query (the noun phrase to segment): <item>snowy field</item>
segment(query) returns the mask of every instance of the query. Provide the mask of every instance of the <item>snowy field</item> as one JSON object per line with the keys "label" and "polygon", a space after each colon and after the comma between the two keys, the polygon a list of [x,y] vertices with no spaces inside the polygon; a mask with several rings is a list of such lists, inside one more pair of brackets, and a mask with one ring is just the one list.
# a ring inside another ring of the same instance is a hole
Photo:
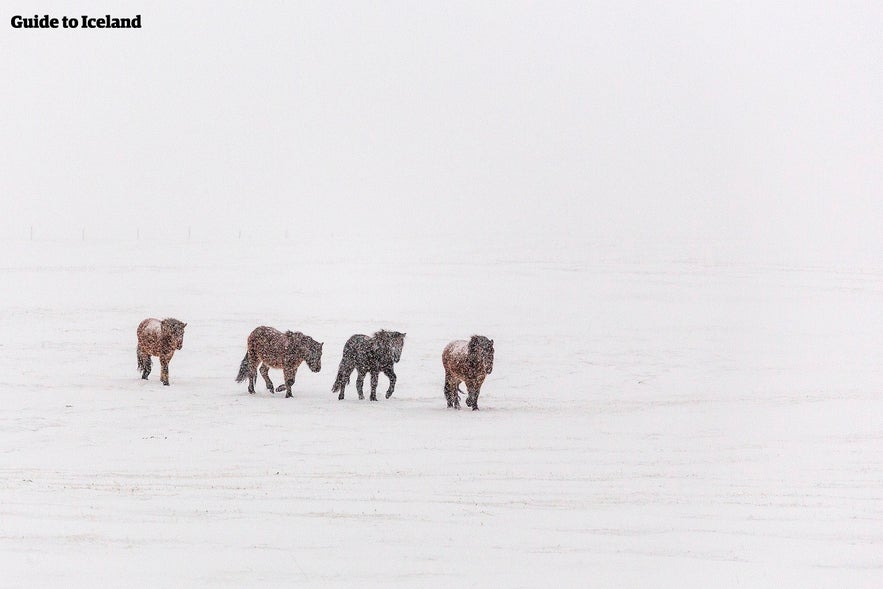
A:
{"label": "snowy field", "polygon": [[[448,246],[428,238],[395,245],[252,238],[160,244],[144,234],[140,240],[7,241],[0,257],[0,586],[336,586],[879,587],[883,582],[883,277],[880,267],[746,262],[689,251],[629,253],[629,249],[588,243],[525,241],[513,250],[489,241]],[[260,390],[254,397],[234,381],[250,329],[263,324],[304,332],[325,343],[322,372],[299,371],[292,400]],[[345,339],[383,327],[408,332],[394,397],[374,403],[358,400],[351,384],[342,403],[330,391]],[[446,410],[440,353],[447,341],[485,333],[496,340],[496,368],[483,387],[480,412]],[[148,382],[136,370],[135,327],[148,316],[174,316],[188,323],[184,346],[170,364],[171,387],[160,386],[157,363]]]}

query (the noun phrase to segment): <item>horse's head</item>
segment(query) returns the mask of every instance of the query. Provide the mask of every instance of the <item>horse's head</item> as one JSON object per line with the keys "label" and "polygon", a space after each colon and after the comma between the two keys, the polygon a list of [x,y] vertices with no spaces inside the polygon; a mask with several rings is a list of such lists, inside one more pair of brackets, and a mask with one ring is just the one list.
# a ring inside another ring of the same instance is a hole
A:
{"label": "horse's head", "polygon": [[176,319],[168,318],[161,321],[163,334],[168,336],[173,348],[177,350],[181,350],[183,346],[184,330],[187,324]]}
{"label": "horse's head", "polygon": [[377,349],[377,353],[381,354],[383,358],[390,359],[395,363],[400,361],[401,356],[404,343],[405,333],[383,330],[374,333],[373,338]]}
{"label": "horse's head", "polygon": [[323,343],[317,342],[311,338],[306,347],[306,352],[305,361],[312,372],[319,372],[321,369],[321,358]]}
{"label": "horse's head", "polygon": [[400,361],[404,343],[405,333],[393,332],[391,339],[391,350],[393,359],[396,363]]}
{"label": "horse's head", "polygon": [[483,336],[474,335],[470,340],[469,345],[469,357],[481,366],[485,374],[491,374],[493,369],[494,357],[494,344],[493,340]]}

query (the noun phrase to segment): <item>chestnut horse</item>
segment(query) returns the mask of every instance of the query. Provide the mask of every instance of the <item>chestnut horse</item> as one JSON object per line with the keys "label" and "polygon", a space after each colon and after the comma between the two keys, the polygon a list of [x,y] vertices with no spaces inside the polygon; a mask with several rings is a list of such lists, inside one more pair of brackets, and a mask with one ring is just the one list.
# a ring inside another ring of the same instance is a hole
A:
{"label": "chestnut horse", "polygon": [[161,367],[160,379],[163,385],[169,386],[168,365],[176,350],[182,349],[184,333],[184,329],[187,324],[173,318],[168,318],[161,320],[149,318],[142,321],[137,328],[137,336],[138,342],[136,350],[138,369],[142,371],[142,379],[147,379],[152,367],[151,356],[159,356]]}
{"label": "chestnut horse", "polygon": [[[249,380],[248,391],[251,395],[255,393],[254,385],[259,365],[268,390],[272,393],[286,391],[286,398],[292,397],[291,388],[295,381],[296,370],[304,360],[312,372],[319,372],[321,368],[321,357],[323,344],[300,332],[287,331],[283,333],[271,327],[262,326],[253,330],[247,339],[247,352],[241,363],[236,382],[242,382],[247,376]],[[273,384],[269,377],[269,368],[282,368],[285,383],[274,390]]]}
{"label": "chestnut horse", "polygon": [[448,407],[460,408],[459,399],[459,383],[465,382],[468,393],[466,405],[471,406],[473,410],[478,410],[478,398],[483,381],[493,370],[494,353],[493,340],[481,335],[473,335],[469,341],[457,340],[451,342],[443,349],[442,360],[445,371],[445,380],[444,391]]}

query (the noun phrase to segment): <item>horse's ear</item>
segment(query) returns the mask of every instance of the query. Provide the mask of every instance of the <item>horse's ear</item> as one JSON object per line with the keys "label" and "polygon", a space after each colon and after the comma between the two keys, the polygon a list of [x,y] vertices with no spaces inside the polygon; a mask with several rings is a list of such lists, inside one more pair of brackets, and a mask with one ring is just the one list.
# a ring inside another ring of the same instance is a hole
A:
{"label": "horse's ear", "polygon": [[187,324],[188,323],[184,323],[182,326],[182,328],[186,328]]}
{"label": "horse's ear", "polygon": [[492,338],[490,341],[491,345],[495,344],[494,343],[494,341]]}

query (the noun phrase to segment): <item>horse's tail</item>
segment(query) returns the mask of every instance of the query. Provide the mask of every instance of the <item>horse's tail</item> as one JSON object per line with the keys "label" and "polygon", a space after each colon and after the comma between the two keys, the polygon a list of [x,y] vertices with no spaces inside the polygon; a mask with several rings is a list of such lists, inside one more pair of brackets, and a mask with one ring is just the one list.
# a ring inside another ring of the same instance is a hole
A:
{"label": "horse's tail", "polygon": [[140,347],[136,344],[136,350],[137,364],[138,370],[144,372],[145,368],[140,351]]}
{"label": "horse's tail", "polygon": [[331,392],[337,392],[343,390],[346,385],[350,382],[350,376],[355,367],[355,361],[345,353],[340,363],[338,373]]}
{"label": "horse's tail", "polygon": [[241,363],[240,367],[239,372],[235,380],[237,382],[241,382],[245,380],[249,376],[248,365],[248,360],[249,354],[247,352]]}

